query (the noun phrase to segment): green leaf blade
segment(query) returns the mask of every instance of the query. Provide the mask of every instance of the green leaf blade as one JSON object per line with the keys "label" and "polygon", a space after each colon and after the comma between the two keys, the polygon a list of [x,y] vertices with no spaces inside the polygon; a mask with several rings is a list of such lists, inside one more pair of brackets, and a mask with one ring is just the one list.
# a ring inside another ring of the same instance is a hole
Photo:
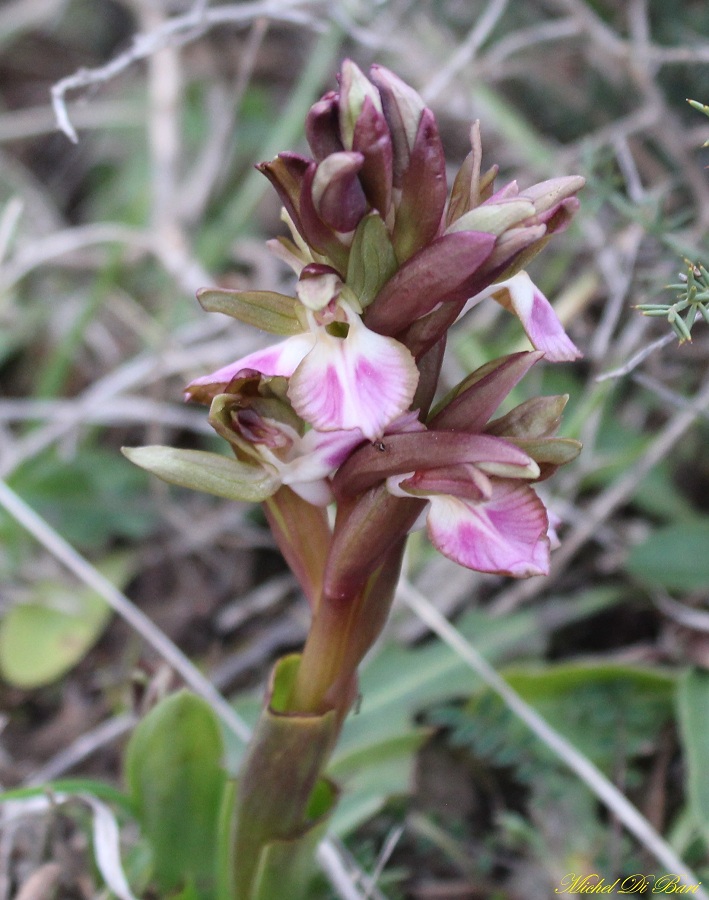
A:
{"label": "green leaf blade", "polygon": [[[55,682],[81,661],[102,634],[111,616],[111,608],[101,596],[89,588],[74,587],[48,578],[33,585],[27,602],[17,604],[9,610],[0,623],[0,674],[9,683],[24,690],[32,690]],[[133,568],[132,563],[124,556],[113,556],[104,561],[99,568],[114,583],[121,585],[127,581]]]}
{"label": "green leaf blade", "polygon": [[134,448],[122,448],[123,454],[136,465],[150,472],[168,483],[208,493],[221,498],[245,502],[261,502],[274,494],[280,485],[280,480],[276,474],[263,467],[251,465],[217,454],[204,451],[181,449],[156,445]]}
{"label": "green leaf blade", "polygon": [[160,702],[136,728],[128,745],[125,758],[125,777],[137,817],[152,848],[155,878],[162,891],[185,887],[193,880],[200,888],[200,897],[212,897],[215,889],[218,844],[217,831],[226,779],[222,766],[223,742],[217,718],[207,702],[186,691],[181,691]]}
{"label": "green leaf blade", "polygon": [[300,304],[295,298],[275,292],[267,291],[234,291],[216,288],[198,290],[197,296],[202,308],[208,312],[218,312],[267,332],[278,335],[289,336],[302,333],[304,329],[297,313]]}
{"label": "green leaf blade", "polygon": [[670,590],[685,591],[702,590],[709,582],[709,555],[706,550],[709,545],[709,517],[705,516],[691,521],[667,526],[656,531],[645,541],[632,549],[627,560],[627,568],[629,572],[643,582],[662,586]]}
{"label": "green leaf blade", "polygon": [[677,697],[678,716],[682,743],[686,759],[687,773],[687,792],[691,811],[696,822],[700,827],[706,839],[709,840],[709,755],[707,751],[709,744],[709,672],[700,670],[688,670],[678,682]]}

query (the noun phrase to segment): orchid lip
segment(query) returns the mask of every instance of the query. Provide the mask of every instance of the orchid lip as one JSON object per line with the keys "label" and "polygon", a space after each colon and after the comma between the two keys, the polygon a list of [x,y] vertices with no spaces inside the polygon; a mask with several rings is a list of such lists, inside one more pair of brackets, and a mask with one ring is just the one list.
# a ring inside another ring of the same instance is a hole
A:
{"label": "orchid lip", "polygon": [[490,499],[478,503],[449,496],[431,496],[427,527],[432,542],[440,552],[462,565],[477,571],[516,577],[528,577],[532,575],[549,574],[549,558],[548,517],[543,503],[530,488],[517,482],[497,481]]}
{"label": "orchid lip", "polygon": [[359,317],[342,304],[349,326],[346,338],[332,336],[324,329],[318,329],[313,348],[304,358],[291,377],[288,393],[295,410],[315,428],[324,431],[359,428],[367,439],[375,440],[382,435],[388,424],[407,410],[413,398],[418,380],[418,372],[413,358],[406,347],[393,339],[376,333],[366,328]]}

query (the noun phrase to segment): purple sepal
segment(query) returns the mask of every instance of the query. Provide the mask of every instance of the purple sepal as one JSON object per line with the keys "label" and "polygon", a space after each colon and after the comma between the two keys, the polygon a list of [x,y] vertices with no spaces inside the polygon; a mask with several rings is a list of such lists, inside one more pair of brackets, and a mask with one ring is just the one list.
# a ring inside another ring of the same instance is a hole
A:
{"label": "purple sepal", "polygon": [[360,494],[387,478],[404,473],[461,464],[475,464],[492,462],[525,469],[530,464],[530,456],[507,441],[487,435],[458,433],[450,431],[419,431],[403,434],[386,434],[381,442],[363,445],[348,458],[335,475],[332,488],[339,500]]}
{"label": "purple sepal", "polygon": [[344,150],[339,131],[339,98],[337,93],[331,91],[326,94],[310,108],[305,121],[305,134],[314,157],[318,161],[325,159],[329,154]]}
{"label": "purple sepal", "polygon": [[495,243],[495,236],[482,232],[456,232],[436,239],[409,259],[384,286],[365,313],[365,321],[368,327],[382,334],[397,335],[413,321],[425,315],[441,302],[463,302],[470,296],[466,286],[473,274],[484,262],[491,253]]}
{"label": "purple sepal", "polygon": [[319,163],[314,174],[312,192],[313,203],[320,217],[326,225],[338,232],[348,232],[354,230],[367,210],[367,201],[358,177],[365,158],[359,153],[342,151],[330,154],[326,159]]}
{"label": "purple sepal", "polygon": [[434,114],[428,109],[423,109],[409,163],[401,177],[401,196],[398,204],[393,239],[397,257],[400,263],[406,260],[436,237],[440,230],[447,194],[445,158]]}
{"label": "purple sepal", "polygon": [[472,433],[479,433],[509,393],[531,368],[545,354],[538,352],[518,352],[487,364],[470,375],[458,386],[454,397],[435,411],[429,423],[429,427]]}
{"label": "purple sepal", "polygon": [[386,218],[391,201],[393,169],[393,153],[390,133],[384,116],[375,106],[370,98],[366,97],[359,117],[355,126],[353,138],[353,150],[363,154],[364,161],[359,178],[365,193],[372,207],[380,212],[382,218]]}

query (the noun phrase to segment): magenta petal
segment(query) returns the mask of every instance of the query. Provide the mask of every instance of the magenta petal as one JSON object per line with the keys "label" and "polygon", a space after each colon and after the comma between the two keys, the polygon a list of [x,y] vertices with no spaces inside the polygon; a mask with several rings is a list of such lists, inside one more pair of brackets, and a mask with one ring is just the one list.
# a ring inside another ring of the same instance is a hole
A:
{"label": "magenta petal", "polygon": [[579,358],[582,354],[566,334],[562,325],[548,300],[534,284],[528,274],[522,270],[511,278],[492,285],[473,299],[477,301],[491,295],[502,305],[518,316],[529,339],[535,349],[543,351],[548,360],[556,362],[569,361]]}
{"label": "magenta petal", "polygon": [[[364,441],[364,437],[359,429],[322,432],[311,429],[300,440],[298,458],[289,464],[291,472],[312,479],[331,475],[347,458],[355,447]],[[285,483],[291,483],[290,476],[287,482],[284,478]]]}
{"label": "magenta petal", "polygon": [[348,336],[344,339],[333,336],[323,329],[318,331],[315,345],[291,377],[288,393],[294,408],[303,419],[319,430],[359,429],[366,438],[374,440],[382,434],[389,423],[407,410],[413,398],[418,380],[418,371],[410,352],[399,342],[368,330],[356,316],[351,316]]}
{"label": "magenta petal", "polygon": [[222,392],[240,371],[254,370],[266,376],[291,376],[294,371],[305,356],[312,348],[315,342],[314,334],[304,333],[289,338],[276,344],[254,352],[209,374],[198,378],[189,383],[185,391],[188,397],[194,387],[206,386],[211,389],[212,397]]}
{"label": "magenta petal", "polygon": [[531,488],[513,481],[496,481],[490,499],[478,503],[449,496],[432,496],[427,525],[431,541],[441,553],[468,568],[482,572],[521,577],[549,573],[549,541],[547,537],[548,519],[544,505]]}

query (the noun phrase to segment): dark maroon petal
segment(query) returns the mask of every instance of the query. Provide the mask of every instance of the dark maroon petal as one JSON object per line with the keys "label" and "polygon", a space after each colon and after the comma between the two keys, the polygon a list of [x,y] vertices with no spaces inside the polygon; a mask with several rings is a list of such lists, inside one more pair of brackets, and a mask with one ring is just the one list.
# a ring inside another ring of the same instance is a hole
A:
{"label": "dark maroon petal", "polygon": [[471,125],[470,136],[472,149],[465,159],[454,179],[446,220],[446,224],[449,225],[478,204],[482,153],[482,149],[479,119]]}
{"label": "dark maroon petal", "polygon": [[315,174],[313,186],[313,198],[318,213],[327,226],[339,232],[353,231],[367,211],[367,201],[358,177],[364,161],[362,154],[342,151],[336,154],[331,154],[319,164]]}
{"label": "dark maroon petal", "polygon": [[458,232],[439,237],[410,258],[384,286],[365,313],[365,321],[368,327],[383,334],[396,335],[413,321],[428,313],[441,302],[465,301],[471,294],[467,292],[466,284],[491,253],[495,242],[495,236],[484,232]]}
{"label": "dark maroon petal", "polygon": [[[506,278],[525,266],[519,262],[528,251],[534,255],[548,238],[546,226],[541,224],[516,227],[509,229],[499,237],[492,253],[480,271],[480,275],[485,276],[492,272],[498,273],[503,272]],[[497,273],[496,280],[501,277]]]}
{"label": "dark maroon petal", "polygon": [[339,469],[333,481],[333,489],[338,499],[356,496],[388,477],[415,471],[467,463],[478,463],[493,462],[523,467],[529,463],[529,456],[505,440],[484,435],[463,434],[450,431],[429,431],[386,435],[382,441],[364,445],[355,451]]}
{"label": "dark maroon petal", "polygon": [[417,320],[397,335],[397,340],[406,345],[417,361],[422,360],[425,355],[448,331],[451,326],[456,320],[464,307],[469,295],[465,293],[440,305],[437,309]]}
{"label": "dark maroon petal", "polygon": [[421,116],[426,106],[416,91],[385,67],[375,64],[370,68],[369,77],[378,89],[381,97],[384,114],[392,137],[393,153],[393,182],[396,187],[401,186],[401,179],[408,163]]}
{"label": "dark maroon petal", "polygon": [[455,390],[455,396],[436,410],[429,424],[434,427],[471,433],[480,433],[504,399],[529,370],[544,354],[540,352],[520,352],[494,361],[469,375]]}
{"label": "dark maroon petal", "polygon": [[391,202],[392,182],[392,145],[390,133],[384,115],[378,111],[370,98],[366,97],[359,117],[355,126],[353,138],[353,149],[364,156],[364,164],[360,173],[360,180],[371,206],[379,211],[385,219]]}
{"label": "dark maroon petal", "polygon": [[403,172],[401,182],[401,197],[398,203],[393,238],[394,245],[399,261],[403,262],[428,243],[439,233],[447,195],[447,190],[444,152],[434,115],[429,109],[423,109],[415,141],[407,168]]}
{"label": "dark maroon petal", "polygon": [[312,160],[294,153],[285,152],[278,155],[273,161],[259,163],[256,168],[265,175],[277,191],[282,202],[299,232],[303,235],[303,231],[300,216],[300,199],[306,173],[310,167],[316,166]]}
{"label": "dark maroon petal", "polygon": [[344,150],[339,131],[339,96],[331,90],[311,107],[305,121],[305,132],[308,143],[315,159],[320,161],[332,153]]}
{"label": "dark maroon petal", "polygon": [[419,411],[419,415],[423,420],[427,415],[436,393],[447,340],[445,333],[417,363],[420,374],[418,385],[411,406],[413,410]]}
{"label": "dark maroon petal", "polygon": [[575,197],[571,197],[564,200],[551,209],[537,216],[537,220],[547,225],[547,233],[557,233],[566,229],[574,215],[580,207],[580,201]]}

